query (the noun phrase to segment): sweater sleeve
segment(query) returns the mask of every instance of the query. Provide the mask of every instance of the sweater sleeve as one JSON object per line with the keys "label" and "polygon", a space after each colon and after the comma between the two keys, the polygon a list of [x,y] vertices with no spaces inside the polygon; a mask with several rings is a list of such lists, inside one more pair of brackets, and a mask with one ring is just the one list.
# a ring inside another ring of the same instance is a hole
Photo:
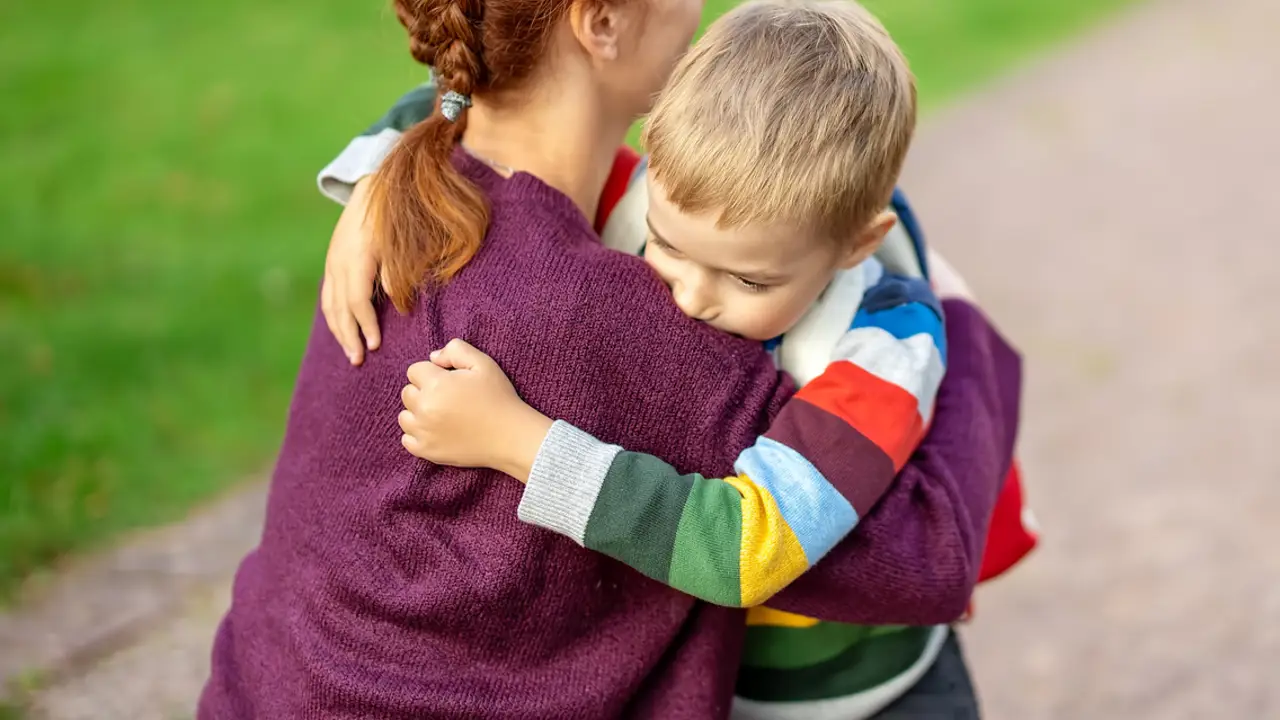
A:
{"label": "sweater sleeve", "polygon": [[886,275],[865,294],[849,332],[839,341],[829,368],[786,404],[768,431],[737,457],[734,476],[719,478],[696,473],[683,474],[657,457],[608,445],[564,423],[555,424],[535,462],[521,509],[523,519],[576,539],[588,548],[609,555],[672,587],[720,605],[751,606],[762,603],[814,565],[857,525],[888,487],[924,434],[943,372],[946,346],[940,305],[925,280]]}
{"label": "sweater sleeve", "polygon": [[832,621],[866,624],[928,625],[955,621],[964,614],[980,570],[986,536],[995,503],[1011,462],[1019,417],[1022,361],[977,308],[957,299],[945,301],[949,369],[940,387],[933,423],[922,443],[878,506],[864,518],[857,531],[840,543],[820,563],[770,600],[770,607]]}
{"label": "sweater sleeve", "polygon": [[349,201],[355,185],[361,179],[373,173],[398,140],[404,131],[428,117],[433,111],[435,99],[435,86],[429,82],[414,88],[397,100],[384,116],[347,144],[343,151],[319,172],[317,182],[321,193],[343,206]]}

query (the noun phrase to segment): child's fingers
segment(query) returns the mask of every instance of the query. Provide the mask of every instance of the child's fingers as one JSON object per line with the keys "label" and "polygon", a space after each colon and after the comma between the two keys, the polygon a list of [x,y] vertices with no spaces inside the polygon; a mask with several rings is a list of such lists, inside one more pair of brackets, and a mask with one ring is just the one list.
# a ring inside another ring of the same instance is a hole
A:
{"label": "child's fingers", "polygon": [[321,300],[321,309],[329,331],[335,340],[341,347],[341,342],[339,338],[335,321],[335,316],[333,304],[333,299],[334,293],[332,280],[327,274],[322,285]]}
{"label": "child's fingers", "polygon": [[[409,409],[415,402],[420,388],[412,384],[402,387],[401,397],[402,405],[406,408],[406,412],[411,412]],[[404,418],[397,418],[401,420]],[[402,429],[404,427],[402,423]]]}
{"label": "child's fingers", "polygon": [[341,300],[344,296],[340,282],[336,276],[327,276],[322,286],[321,307],[328,329],[352,364],[359,365],[359,359],[353,355],[353,350],[346,324],[353,321],[350,316],[345,305]]}
{"label": "child's fingers", "polygon": [[355,278],[349,284],[350,289],[347,299],[348,306],[365,340],[365,344],[370,351],[376,350],[380,345],[380,331],[377,315],[372,300],[374,291],[372,274]]}
{"label": "child's fingers", "polygon": [[345,278],[339,273],[326,275],[322,288],[322,309],[329,329],[342,348],[349,361],[354,365],[359,364],[353,354],[352,344],[347,326],[354,323],[346,306]]}
{"label": "child's fingers", "polygon": [[409,452],[417,456],[421,456],[420,449],[420,444],[416,438],[409,434],[403,434],[401,440],[402,447],[403,447]]}
{"label": "child's fingers", "polygon": [[376,351],[380,346],[380,330],[376,313],[371,301],[366,301],[356,307],[354,311],[356,321],[360,331],[364,337],[366,346],[369,351]]}
{"label": "child's fingers", "polygon": [[487,355],[460,339],[453,339],[442,349],[432,354],[431,358],[432,362],[441,367],[448,369],[472,370],[493,362]]}
{"label": "child's fingers", "polygon": [[429,362],[416,362],[409,366],[407,372],[407,376],[413,388],[421,389],[429,387],[440,373],[446,372],[445,370]]}
{"label": "child's fingers", "polygon": [[355,317],[346,306],[340,308],[338,323],[342,344],[352,365],[359,366],[363,360],[363,348],[360,342],[359,329]]}

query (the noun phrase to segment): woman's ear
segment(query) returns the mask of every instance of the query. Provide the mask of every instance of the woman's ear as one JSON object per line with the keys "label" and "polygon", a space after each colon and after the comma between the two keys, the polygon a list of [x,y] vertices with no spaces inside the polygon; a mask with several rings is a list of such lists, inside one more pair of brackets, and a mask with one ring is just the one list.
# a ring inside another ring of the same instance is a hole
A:
{"label": "woman's ear", "polygon": [[609,61],[616,60],[619,55],[619,40],[623,24],[620,4],[598,0],[579,0],[570,7],[569,19],[575,38],[593,60]]}
{"label": "woman's ear", "polygon": [[896,213],[886,210],[877,215],[871,222],[858,231],[848,243],[838,265],[843,269],[852,268],[867,259],[879,249],[889,231],[894,227],[898,219]]}

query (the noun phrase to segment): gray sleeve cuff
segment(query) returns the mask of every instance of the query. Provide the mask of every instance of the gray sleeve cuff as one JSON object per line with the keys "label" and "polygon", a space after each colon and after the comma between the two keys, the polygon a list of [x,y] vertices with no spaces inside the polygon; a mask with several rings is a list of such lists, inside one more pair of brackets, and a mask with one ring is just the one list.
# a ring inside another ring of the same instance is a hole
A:
{"label": "gray sleeve cuff", "polygon": [[340,154],[319,172],[317,181],[320,192],[327,197],[342,205],[349,201],[356,183],[361,179],[375,172],[400,137],[401,132],[392,128],[385,128],[375,134],[359,136],[352,140]]}
{"label": "gray sleeve cuff", "polygon": [[563,421],[556,421],[545,438],[532,467],[529,479],[518,509],[519,520],[564,535],[583,545],[587,527],[601,489],[614,459],[623,448],[605,443]]}

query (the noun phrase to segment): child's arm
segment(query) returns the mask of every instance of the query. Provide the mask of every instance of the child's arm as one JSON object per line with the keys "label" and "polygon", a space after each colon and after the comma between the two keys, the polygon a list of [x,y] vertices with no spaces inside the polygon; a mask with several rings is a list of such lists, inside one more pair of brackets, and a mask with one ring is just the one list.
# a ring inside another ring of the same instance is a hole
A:
{"label": "child's arm", "polygon": [[430,116],[433,111],[436,94],[434,84],[429,82],[414,88],[398,99],[385,115],[358,136],[351,140],[343,151],[319,172],[317,182],[321,193],[344,206],[350,199],[356,184],[362,179],[374,173],[403,132]]}
{"label": "child's arm", "polygon": [[346,206],[334,230],[326,256],[324,277],[321,293],[321,308],[328,327],[353,365],[362,364],[366,348],[371,352],[380,346],[380,331],[373,302],[378,266],[373,254],[366,218],[367,177],[374,173],[403,131],[429,116],[433,109],[435,92],[433,84],[425,84],[410,91],[400,98],[382,118],[348,144],[344,150],[318,174],[318,185],[323,194]]}
{"label": "child's arm", "polygon": [[[812,566],[854,528],[881,496],[922,438],[943,371],[945,344],[940,306],[924,280],[887,276],[867,293],[851,329],[837,345],[834,362],[785,406],[767,433],[737,458],[734,477],[716,478],[680,473],[656,457],[605,444],[567,424],[547,420],[525,405],[498,412],[470,387],[458,399],[485,417],[484,431],[463,416],[431,417],[435,411],[402,413],[407,449],[438,462],[492,467],[529,481],[519,515],[526,521],[566,535],[675,588],[717,604],[746,607],[761,604]],[[424,425],[460,428],[458,447],[450,447],[450,438]],[[430,448],[416,438],[427,434]],[[463,445],[479,450],[456,453]],[[492,424],[505,414],[513,420]]]}
{"label": "child's arm", "polygon": [[957,298],[944,300],[948,341],[947,372],[938,395],[933,424],[920,446],[872,513],[862,519],[856,532],[837,545],[823,561],[768,601],[771,608],[842,623],[928,625],[955,621],[964,615],[979,575],[995,503],[1011,464],[1018,429],[1022,360],[977,307]]}

